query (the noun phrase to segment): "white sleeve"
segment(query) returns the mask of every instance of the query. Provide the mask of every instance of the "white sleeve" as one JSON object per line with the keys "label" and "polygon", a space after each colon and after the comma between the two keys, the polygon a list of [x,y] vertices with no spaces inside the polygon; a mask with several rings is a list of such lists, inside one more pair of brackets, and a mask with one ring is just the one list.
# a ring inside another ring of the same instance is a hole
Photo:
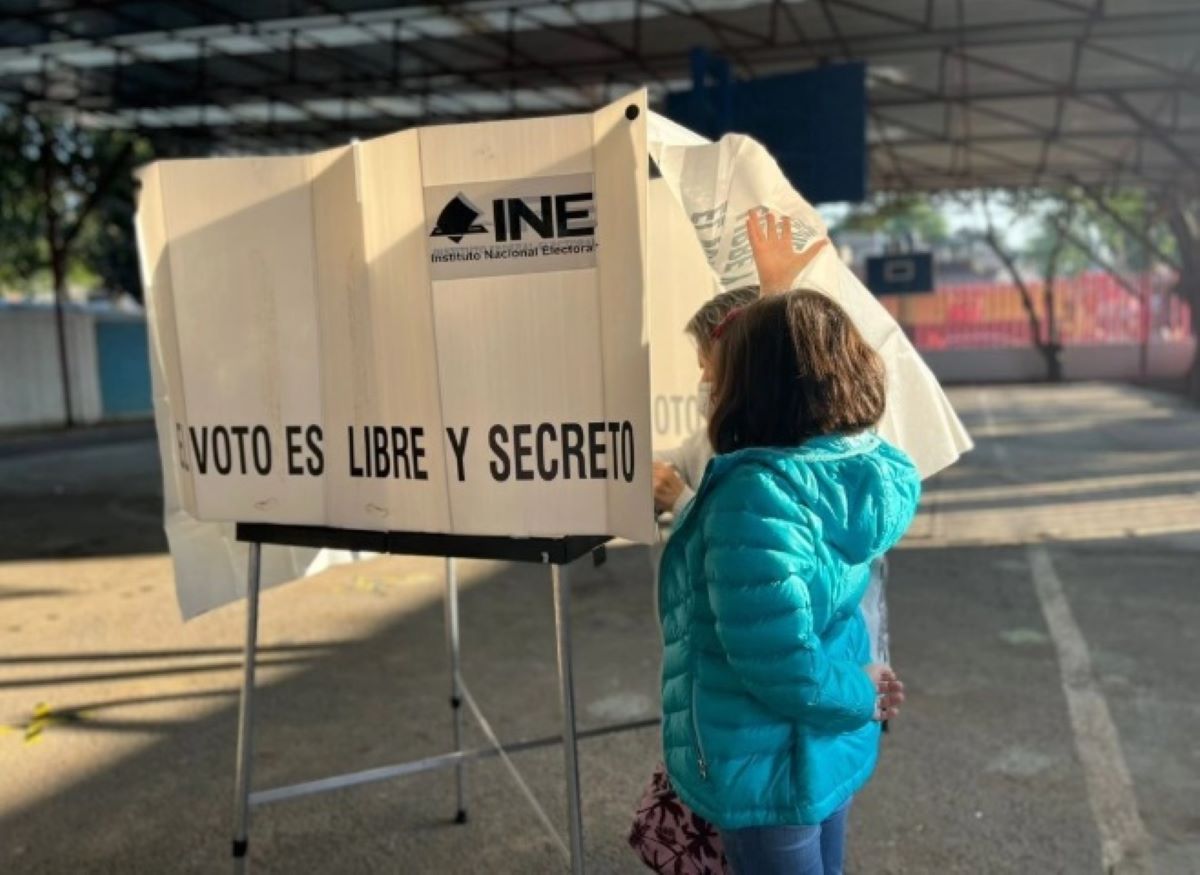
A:
{"label": "white sleeve", "polygon": [[654,460],[668,463],[678,470],[685,477],[684,471],[687,452],[687,440],[674,448],[654,453]]}
{"label": "white sleeve", "polygon": [[673,515],[677,518],[682,511],[692,500],[695,496],[695,490],[690,486],[685,484],[679,495],[671,508]]}
{"label": "white sleeve", "polygon": [[707,430],[702,429],[690,435],[680,448],[682,459],[682,465],[677,465],[686,484],[693,490],[699,487],[707,465],[713,454],[709,442]]}

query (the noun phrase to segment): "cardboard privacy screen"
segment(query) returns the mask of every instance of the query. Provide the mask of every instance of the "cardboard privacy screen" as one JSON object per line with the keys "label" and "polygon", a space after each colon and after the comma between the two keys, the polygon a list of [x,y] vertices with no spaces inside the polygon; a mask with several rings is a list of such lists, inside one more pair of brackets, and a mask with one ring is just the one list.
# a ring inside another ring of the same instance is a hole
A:
{"label": "cardboard privacy screen", "polygon": [[181,509],[200,520],[322,525],[340,528],[514,536],[608,534],[648,541],[654,534],[650,493],[649,359],[645,313],[647,159],[644,91],[592,114],[531,120],[420,128],[310,155],[156,162],[144,171],[138,220],[156,363],[168,420],[160,423],[161,451]]}
{"label": "cardboard privacy screen", "polygon": [[[744,231],[747,212],[765,207],[791,217],[797,247],[824,233],[826,227],[760,144],[736,134],[712,143],[646,110],[642,91],[591,114],[415,129],[310,155],[158,162],[144,169],[137,224],[150,320],[156,417],[164,472],[165,519],[182,613],[188,618],[243,596],[246,548],[232,539],[234,521],[322,525],[342,528],[504,536],[615,535],[641,541],[655,540],[650,481],[652,451],[670,448],[704,425],[696,407],[697,362],[682,327],[713,293],[757,280]],[[841,302],[888,366],[888,408],[879,432],[910,454],[925,477],[953,463],[971,443],[934,378],[897,324],[828,246],[797,280]],[[298,548],[268,547],[263,550],[262,581],[268,587],[348,558]],[[649,180],[649,155],[660,173]]]}

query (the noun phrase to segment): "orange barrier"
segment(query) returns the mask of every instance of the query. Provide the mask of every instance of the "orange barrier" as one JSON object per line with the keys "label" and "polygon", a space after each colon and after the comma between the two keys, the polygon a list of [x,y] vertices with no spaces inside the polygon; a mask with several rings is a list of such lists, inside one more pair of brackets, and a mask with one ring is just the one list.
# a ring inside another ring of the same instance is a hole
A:
{"label": "orange barrier", "polygon": [[[1155,272],[1127,277],[1128,289],[1108,273],[1097,271],[1057,280],[1053,294],[1054,332],[1063,346],[1079,345],[1145,343],[1150,341],[1186,339],[1192,333],[1188,304],[1171,292],[1175,276]],[[904,328],[920,350],[1031,346],[1032,328],[1018,288],[1013,284],[993,283],[944,284],[931,294],[907,296],[880,296],[880,301]],[[1028,283],[1043,341],[1049,329],[1046,318],[1047,304],[1042,282]]]}

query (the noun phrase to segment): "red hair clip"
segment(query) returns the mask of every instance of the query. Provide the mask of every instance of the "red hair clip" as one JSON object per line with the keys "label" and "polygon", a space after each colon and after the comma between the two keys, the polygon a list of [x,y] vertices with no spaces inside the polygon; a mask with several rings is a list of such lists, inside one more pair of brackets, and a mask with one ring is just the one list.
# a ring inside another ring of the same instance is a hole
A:
{"label": "red hair clip", "polygon": [[714,340],[720,340],[731,324],[742,314],[744,307],[739,307],[731,310],[717,326],[712,330],[711,337]]}

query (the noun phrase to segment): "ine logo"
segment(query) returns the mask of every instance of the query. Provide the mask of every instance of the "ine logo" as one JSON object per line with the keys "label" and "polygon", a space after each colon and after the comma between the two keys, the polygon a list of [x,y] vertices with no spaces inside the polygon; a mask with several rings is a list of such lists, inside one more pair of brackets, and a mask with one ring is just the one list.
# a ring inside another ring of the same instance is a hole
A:
{"label": "ine logo", "polygon": [[431,279],[442,280],[595,268],[598,243],[594,176],[590,173],[430,187],[424,190],[425,213],[433,227],[428,227],[428,253]]}
{"label": "ine logo", "polygon": [[453,199],[448,202],[439,215],[431,236],[444,236],[456,243],[460,242],[465,235],[487,233],[487,228],[476,221],[483,213],[460,191]]}
{"label": "ine logo", "polygon": [[[590,236],[595,232],[593,196],[591,192],[573,192],[553,195],[497,198],[492,201],[495,241],[499,243]],[[488,233],[488,227],[478,221],[483,213],[460,191],[445,206],[439,214],[431,236],[448,238],[458,244],[466,235]]]}

